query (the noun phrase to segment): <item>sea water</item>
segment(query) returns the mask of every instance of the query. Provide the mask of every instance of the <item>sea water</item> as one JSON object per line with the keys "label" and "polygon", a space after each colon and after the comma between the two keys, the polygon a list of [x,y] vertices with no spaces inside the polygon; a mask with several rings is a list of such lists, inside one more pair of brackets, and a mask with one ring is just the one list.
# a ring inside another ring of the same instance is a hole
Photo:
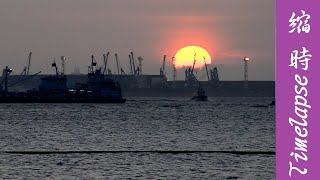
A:
{"label": "sea water", "polygon": [[[0,104],[0,179],[135,179],[275,179],[275,106],[263,107],[252,107],[256,105],[267,105],[274,99],[270,98],[226,98],[210,97],[208,102],[197,102],[191,101],[187,98],[169,98],[165,97],[149,98],[139,98],[131,97],[125,104]],[[18,152],[35,152],[32,154],[22,154]],[[255,152],[241,154],[236,152]],[[43,154],[36,152],[49,152]]]}

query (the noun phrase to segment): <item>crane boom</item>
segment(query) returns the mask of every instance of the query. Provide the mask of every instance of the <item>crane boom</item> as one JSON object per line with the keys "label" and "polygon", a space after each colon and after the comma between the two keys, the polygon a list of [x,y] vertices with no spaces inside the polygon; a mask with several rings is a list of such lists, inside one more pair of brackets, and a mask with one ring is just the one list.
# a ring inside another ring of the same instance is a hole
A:
{"label": "crane boom", "polygon": [[132,62],[133,66],[133,70],[135,76],[136,74],[136,72],[135,61],[133,52],[131,52]]}
{"label": "crane boom", "polygon": [[105,74],[106,68],[106,54],[103,54],[103,61],[104,65],[103,74]]}
{"label": "crane boom", "polygon": [[108,53],[103,55],[104,61],[104,68],[103,73],[104,75],[107,71],[107,65],[109,56],[109,52],[106,52]]}
{"label": "crane boom", "polygon": [[191,72],[193,75],[194,68],[197,60],[196,59],[196,54],[195,52],[193,65]]}
{"label": "crane boom", "polygon": [[20,75],[26,75],[26,67],[24,67],[23,70]]}
{"label": "crane boom", "polygon": [[121,75],[126,75],[125,71],[121,68]]}
{"label": "crane boom", "polygon": [[119,65],[117,52],[115,55],[117,67],[118,74],[120,74]]}
{"label": "crane boom", "polygon": [[176,72],[175,61],[175,57],[172,57],[173,69],[173,79],[175,82],[176,78]]}
{"label": "crane boom", "polygon": [[205,65],[207,76],[209,82],[210,80],[210,79],[208,70],[205,57],[203,57]]}
{"label": "crane boom", "polygon": [[162,67],[162,71],[164,75],[165,73],[165,65],[166,59],[166,55],[164,55],[163,63]]}
{"label": "crane boom", "polygon": [[131,74],[133,74],[133,70],[132,65],[131,55],[129,55],[130,67]]}
{"label": "crane boom", "polygon": [[26,75],[29,75],[30,66],[31,64],[31,60],[32,52],[30,52],[28,58],[28,63],[27,68]]}

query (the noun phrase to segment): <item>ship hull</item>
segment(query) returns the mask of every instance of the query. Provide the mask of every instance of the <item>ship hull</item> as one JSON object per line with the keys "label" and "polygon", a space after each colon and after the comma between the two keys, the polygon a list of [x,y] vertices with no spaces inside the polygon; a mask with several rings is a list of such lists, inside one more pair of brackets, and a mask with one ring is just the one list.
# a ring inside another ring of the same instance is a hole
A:
{"label": "ship hull", "polygon": [[6,98],[2,97],[1,99],[0,97],[0,103],[125,103],[126,101],[126,99],[111,99],[107,98],[93,99],[49,99],[25,98],[12,98],[10,97]]}
{"label": "ship hull", "polygon": [[192,97],[191,100],[196,101],[207,101],[208,100],[207,96],[195,96],[197,97]]}

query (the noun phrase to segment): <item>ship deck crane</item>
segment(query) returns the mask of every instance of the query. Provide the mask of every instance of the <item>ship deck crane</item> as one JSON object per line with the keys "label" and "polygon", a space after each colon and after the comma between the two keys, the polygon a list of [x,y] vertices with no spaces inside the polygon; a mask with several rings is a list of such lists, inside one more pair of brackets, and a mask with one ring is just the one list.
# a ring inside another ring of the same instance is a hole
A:
{"label": "ship deck crane", "polygon": [[32,52],[30,52],[28,56],[28,59],[27,64],[23,69],[20,75],[28,75],[29,73],[31,61]]}
{"label": "ship deck crane", "polygon": [[35,76],[36,76],[42,72],[40,70],[39,72],[29,76],[19,81],[9,85],[7,86],[10,87],[15,86],[21,84],[25,81],[34,77]]}

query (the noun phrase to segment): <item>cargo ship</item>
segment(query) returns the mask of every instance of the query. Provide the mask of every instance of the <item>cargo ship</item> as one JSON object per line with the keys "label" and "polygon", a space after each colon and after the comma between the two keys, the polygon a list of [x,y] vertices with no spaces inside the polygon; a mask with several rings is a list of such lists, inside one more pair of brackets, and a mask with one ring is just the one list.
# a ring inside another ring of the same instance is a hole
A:
{"label": "cargo ship", "polygon": [[57,67],[55,62],[51,65],[56,68],[56,74],[50,76],[42,77],[39,85],[38,90],[34,89],[23,92],[12,92],[8,91],[8,78],[12,70],[7,67],[4,70],[4,89],[0,86],[0,103],[124,103],[127,101],[122,96],[120,84],[109,77],[106,76],[102,73],[101,68],[94,69],[95,64],[92,62],[91,69],[88,73],[86,83],[77,83],[77,86],[73,88],[68,88],[67,84],[68,78],[63,74],[58,73]]}

